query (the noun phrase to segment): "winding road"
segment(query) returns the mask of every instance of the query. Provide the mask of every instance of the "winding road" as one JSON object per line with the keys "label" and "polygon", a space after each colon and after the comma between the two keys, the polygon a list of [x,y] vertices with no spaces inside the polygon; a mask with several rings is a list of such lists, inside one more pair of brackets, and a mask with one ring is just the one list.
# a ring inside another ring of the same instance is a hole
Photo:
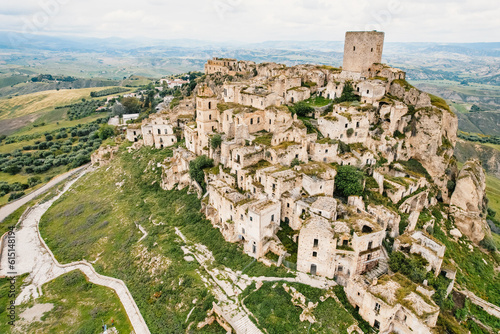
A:
{"label": "winding road", "polygon": [[87,164],[80,167],[71,170],[63,174],[58,175],[49,181],[48,183],[36,190],[23,197],[9,203],[5,205],[0,208],[0,223],[8,216],[25,204],[40,195],[44,193],[60,182],[65,180],[75,174],[85,169],[91,165]]}
{"label": "winding road", "polygon": [[77,269],[83,272],[92,283],[113,289],[118,296],[136,333],[141,334],[149,334],[150,332],[133,298],[124,282],[120,280],[98,274],[90,263],[83,261],[74,262],[69,264],[59,264],[41,236],[38,227],[41,217],[60,196],[69,189],[71,185],[86,173],[85,166],[60,179],[56,183],[79,171],[83,171],[75,179],[68,182],[59,194],[47,202],[35,205],[25,216],[15,234],[16,265],[12,268],[7,267],[7,252],[4,251],[0,260],[0,276],[17,276],[26,273],[30,274],[28,278],[32,283],[24,288],[16,299],[16,305],[29,300],[30,296],[37,297],[42,294],[42,285],[64,274]]}

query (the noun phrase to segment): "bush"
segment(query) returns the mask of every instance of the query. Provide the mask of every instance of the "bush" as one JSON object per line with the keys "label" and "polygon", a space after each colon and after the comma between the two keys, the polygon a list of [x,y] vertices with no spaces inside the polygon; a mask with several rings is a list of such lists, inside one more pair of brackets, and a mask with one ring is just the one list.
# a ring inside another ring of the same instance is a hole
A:
{"label": "bush", "polygon": [[305,102],[302,101],[297,103],[293,106],[293,111],[299,116],[304,117],[309,114],[314,112],[314,108],[305,103]]}
{"label": "bush", "polygon": [[427,265],[426,260],[420,256],[411,254],[408,258],[401,252],[392,252],[389,257],[389,265],[391,270],[395,272],[399,272],[411,279],[414,282],[419,284],[423,282],[426,276],[426,270],[425,266]]}
{"label": "bush", "polygon": [[212,136],[210,139],[210,144],[211,146],[214,150],[220,147],[222,142],[222,140],[221,136],[217,134],[217,135]]}
{"label": "bush", "polygon": [[344,86],[341,96],[335,99],[334,98],[334,103],[350,102],[359,101],[360,101],[360,97],[354,94],[354,89],[352,86],[351,82],[347,81]]}
{"label": "bush", "polygon": [[494,252],[496,251],[496,247],[493,240],[491,238],[487,237],[485,237],[482,241],[481,239],[480,246],[481,246],[490,252]]}
{"label": "bush", "polygon": [[23,192],[13,192],[11,193],[10,194],[8,200],[9,202],[13,200],[15,200],[25,195],[25,193]]}
{"label": "bush", "polygon": [[98,135],[101,140],[104,140],[108,138],[113,136],[115,133],[115,129],[113,126],[106,124],[102,124],[98,131]]}
{"label": "bush", "polygon": [[197,181],[200,186],[206,191],[205,177],[204,170],[206,168],[210,168],[214,166],[213,160],[204,155],[202,155],[189,162],[189,172],[190,176],[193,180]]}
{"label": "bush", "polygon": [[355,168],[351,166],[340,166],[337,171],[337,175],[335,177],[335,192],[342,196],[346,198],[353,195],[358,196],[362,195],[363,191],[363,174]]}

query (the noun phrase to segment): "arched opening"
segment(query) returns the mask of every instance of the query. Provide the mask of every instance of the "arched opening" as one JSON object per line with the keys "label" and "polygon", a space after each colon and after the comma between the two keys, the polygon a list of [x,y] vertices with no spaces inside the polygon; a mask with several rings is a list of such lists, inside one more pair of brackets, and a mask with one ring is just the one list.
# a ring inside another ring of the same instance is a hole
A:
{"label": "arched opening", "polygon": [[211,102],[209,102],[208,105],[208,109],[211,109]]}
{"label": "arched opening", "polygon": [[371,233],[373,230],[370,226],[366,225],[365,224],[362,228],[362,233]]}

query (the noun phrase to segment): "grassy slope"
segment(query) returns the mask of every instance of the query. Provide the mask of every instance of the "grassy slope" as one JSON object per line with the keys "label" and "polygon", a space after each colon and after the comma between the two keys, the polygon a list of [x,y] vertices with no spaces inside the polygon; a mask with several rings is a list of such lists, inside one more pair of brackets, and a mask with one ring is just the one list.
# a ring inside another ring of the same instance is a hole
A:
{"label": "grassy slope", "polygon": [[[299,317],[303,310],[291,302],[291,296],[283,287],[283,283],[265,282],[260,289],[250,292],[244,303],[255,316],[261,326],[267,329],[269,334],[290,333],[346,333],[348,327],[355,323],[355,319],[338,303],[333,298],[329,298],[324,302],[320,302],[312,313],[318,322],[310,326],[308,321],[301,322]],[[300,284],[291,284],[300,292],[306,296],[306,303],[310,301],[314,303],[319,301],[319,297],[325,294],[324,290],[313,288]]]}
{"label": "grassy slope", "polygon": [[[47,113],[38,119],[36,123],[45,122],[46,124],[42,126],[33,127],[33,125],[29,125],[15,132],[13,136],[41,134],[63,128],[73,127],[79,124],[84,124],[92,122],[100,118],[106,117],[109,113],[96,113],[93,115],[79,119],[71,120],[66,119],[66,110],[62,109],[55,109]],[[20,142],[9,144],[0,143],[0,153],[10,152],[14,149],[31,144],[27,141],[23,142]],[[58,114],[60,118],[53,118]]]}
{"label": "grassy slope", "polygon": [[[7,323],[13,319],[9,318],[10,312],[7,308],[14,299],[9,295],[11,288],[11,281],[7,278],[0,278],[0,333],[5,334],[10,333],[12,326]],[[18,295],[22,286],[24,281],[28,274],[24,274],[24,275],[17,277],[15,281],[15,295]],[[15,312],[18,318],[20,311],[16,308]]]}
{"label": "grassy slope", "polygon": [[92,88],[69,90],[56,90],[39,92],[26,95],[17,96],[10,99],[0,99],[0,120],[3,120],[22,116],[35,113],[39,113],[50,110],[57,106],[61,106],[73,103],[83,98],[90,98],[90,92],[105,89],[107,88]]}
{"label": "grassy slope", "polygon": [[22,328],[26,333],[42,332],[45,333],[99,333],[103,322],[110,327],[112,318],[114,321],[114,327],[121,333],[129,333],[133,330],[126,313],[118,297],[113,290],[105,287],[96,285],[88,282],[83,274],[79,271],[73,271],[45,284],[42,289],[44,293],[42,297],[37,300],[37,303],[51,303],[55,306],[52,310],[44,314],[41,322],[34,322]]}
{"label": "grassy slope", "polygon": [[[200,211],[200,201],[193,195],[178,191],[164,191],[158,185],[161,171],[153,167],[172,151],[144,148],[129,155],[124,147],[108,167],[100,169],[83,177],[49,209],[42,219],[40,226],[42,235],[61,263],[83,259],[94,260],[99,257],[95,265],[97,272],[124,280],[129,288],[152,332],[157,333],[182,331],[187,327],[186,318],[192,307],[196,307],[189,320],[200,321],[204,319],[206,310],[211,308],[212,298],[196,271],[201,269],[196,262],[185,262],[180,243],[175,234],[173,226],[179,226],[189,239],[204,242],[215,254],[216,262],[240,270],[252,262],[250,257],[241,253],[236,245],[225,243],[219,231],[213,228]],[[280,275],[284,272],[270,269],[255,261],[245,272],[251,275]],[[150,234],[140,243],[136,243],[142,235],[136,224],[143,226]],[[122,187],[116,184],[123,181]]]}
{"label": "grassy slope", "polygon": [[494,210],[498,213],[498,217],[500,217],[500,179],[497,178],[491,175],[487,174],[486,177],[486,191],[487,197],[489,201],[488,203],[488,207],[492,208]]}

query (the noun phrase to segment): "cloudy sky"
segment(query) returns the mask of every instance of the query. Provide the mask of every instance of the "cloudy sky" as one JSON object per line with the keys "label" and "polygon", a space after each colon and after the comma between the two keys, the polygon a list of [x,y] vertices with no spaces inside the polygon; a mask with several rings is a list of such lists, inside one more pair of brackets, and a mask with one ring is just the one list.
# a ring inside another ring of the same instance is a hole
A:
{"label": "cloudy sky", "polygon": [[109,37],[169,39],[187,38],[214,41],[229,41],[256,42],[272,40],[323,40],[342,41],[347,30],[378,30],[386,32],[386,41],[437,42],[500,42],[500,7],[497,0],[302,0],[116,0],[3,0],[0,9],[0,30],[39,33],[55,35],[76,35],[94,37]]}

